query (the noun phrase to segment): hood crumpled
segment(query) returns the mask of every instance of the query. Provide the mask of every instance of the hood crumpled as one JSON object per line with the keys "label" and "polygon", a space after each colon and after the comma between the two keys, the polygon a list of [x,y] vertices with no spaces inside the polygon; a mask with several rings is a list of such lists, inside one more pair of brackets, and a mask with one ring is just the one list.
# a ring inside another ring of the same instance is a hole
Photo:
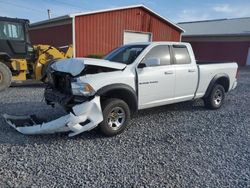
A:
{"label": "hood crumpled", "polygon": [[100,59],[82,58],[68,58],[70,59],[65,59],[59,60],[52,64],[51,67],[53,70],[57,71],[71,74],[72,76],[76,76],[82,72],[86,66],[87,65],[88,65],[111,68],[115,69],[120,70],[124,69],[126,66],[125,64],[115,62],[111,62],[106,60]]}

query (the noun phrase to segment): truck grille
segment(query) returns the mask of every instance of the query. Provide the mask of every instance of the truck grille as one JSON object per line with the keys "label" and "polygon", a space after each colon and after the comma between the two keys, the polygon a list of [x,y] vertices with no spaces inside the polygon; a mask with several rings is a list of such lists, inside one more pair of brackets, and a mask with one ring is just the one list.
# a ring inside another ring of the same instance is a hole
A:
{"label": "truck grille", "polygon": [[62,93],[69,95],[71,94],[71,76],[65,73],[54,72],[53,74],[52,72],[52,82],[53,88]]}

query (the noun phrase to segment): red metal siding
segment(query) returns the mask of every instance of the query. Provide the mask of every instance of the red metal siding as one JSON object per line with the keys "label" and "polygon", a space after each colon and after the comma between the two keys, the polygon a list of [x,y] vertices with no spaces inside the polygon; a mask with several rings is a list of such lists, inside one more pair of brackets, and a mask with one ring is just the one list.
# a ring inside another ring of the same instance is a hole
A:
{"label": "red metal siding", "polygon": [[133,8],[131,9],[121,10],[89,15],[79,16],[75,17],[75,25],[76,57],[82,57],[87,56],[91,54],[105,54],[117,47],[123,44],[123,34],[125,30],[129,31],[146,32],[152,32],[153,37],[153,41],[180,41],[180,37],[181,31],[169,24],[147,11],[141,8]]}
{"label": "red metal siding", "polygon": [[152,22],[151,31],[153,34],[153,41],[180,41],[180,36],[181,32],[180,31],[175,29],[174,27],[169,24],[167,24],[164,22],[160,20],[155,17],[152,16]]}
{"label": "red metal siding", "polygon": [[67,45],[72,44],[72,25],[70,24],[66,24],[64,25],[56,26],[43,28],[33,29],[29,31],[31,43],[34,44],[48,44],[57,47],[63,46]]}
{"label": "red metal siding", "polygon": [[237,62],[240,66],[245,66],[247,60],[248,50],[250,47],[250,41],[244,42],[245,41],[239,42],[218,42],[214,41],[208,42],[201,41],[203,42],[191,42],[195,55],[197,60],[212,61],[233,61]]}

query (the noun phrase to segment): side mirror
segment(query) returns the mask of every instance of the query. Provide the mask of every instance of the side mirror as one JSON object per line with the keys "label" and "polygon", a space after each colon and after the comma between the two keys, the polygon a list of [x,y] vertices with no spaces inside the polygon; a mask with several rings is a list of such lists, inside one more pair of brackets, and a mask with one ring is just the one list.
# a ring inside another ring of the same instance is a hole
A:
{"label": "side mirror", "polygon": [[149,58],[144,60],[144,64],[148,67],[150,67],[159,66],[160,64],[160,59],[158,58]]}
{"label": "side mirror", "polygon": [[141,69],[146,67],[146,64],[145,63],[141,63],[138,65],[139,66],[137,67]]}

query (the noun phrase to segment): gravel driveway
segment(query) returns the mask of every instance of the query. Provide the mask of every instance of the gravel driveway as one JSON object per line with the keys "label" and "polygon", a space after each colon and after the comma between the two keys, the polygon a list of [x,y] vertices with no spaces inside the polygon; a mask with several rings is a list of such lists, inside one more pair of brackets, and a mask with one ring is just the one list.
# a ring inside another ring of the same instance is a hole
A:
{"label": "gravel driveway", "polygon": [[[88,132],[73,138],[68,138],[66,134],[62,134],[31,136],[22,135],[10,127],[0,117],[0,187],[67,187],[71,186],[100,187],[208,187],[250,187],[250,70],[241,70],[239,84],[236,90],[227,95],[224,106],[220,110],[214,111],[206,110],[201,102],[190,102],[142,111],[134,118],[130,129],[121,135],[111,138],[103,137],[95,131]],[[59,107],[51,108],[42,101],[43,89],[40,85],[27,87],[13,87],[4,92],[0,93],[0,114],[5,113],[20,115],[32,113],[51,120],[66,113]]]}

